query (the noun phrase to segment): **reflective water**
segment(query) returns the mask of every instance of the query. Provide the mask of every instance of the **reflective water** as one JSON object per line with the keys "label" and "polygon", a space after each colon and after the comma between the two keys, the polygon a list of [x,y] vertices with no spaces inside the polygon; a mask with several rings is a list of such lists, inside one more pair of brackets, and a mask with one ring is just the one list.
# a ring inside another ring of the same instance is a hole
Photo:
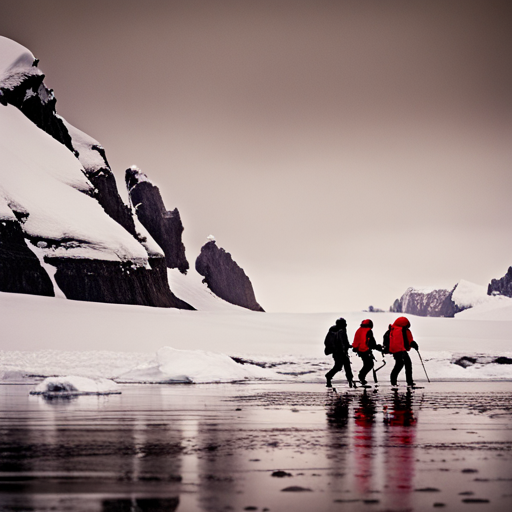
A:
{"label": "reflective water", "polygon": [[337,394],[316,384],[124,386],[121,395],[49,400],[28,394],[30,387],[20,385],[0,386],[0,511],[148,511],[295,510],[401,511],[440,508],[451,510],[512,510],[512,382],[493,383],[434,383],[422,390],[394,392],[388,388],[367,391],[339,389]]}

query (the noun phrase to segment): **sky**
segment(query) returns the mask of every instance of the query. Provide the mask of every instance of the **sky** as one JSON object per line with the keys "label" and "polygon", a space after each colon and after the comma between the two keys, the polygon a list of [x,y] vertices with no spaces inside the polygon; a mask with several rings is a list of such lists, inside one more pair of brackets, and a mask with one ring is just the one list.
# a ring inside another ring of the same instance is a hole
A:
{"label": "sky", "polygon": [[353,1],[293,0],[123,1],[1,0],[0,33],[31,49],[57,98],[57,113],[102,143],[125,201],[124,170],[135,164],[159,187],[168,210],[178,207],[185,229],[183,237],[191,267],[208,235],[214,234],[218,245],[228,251],[250,277],[259,303],[268,311],[301,312],[333,312],[366,309],[369,305],[386,310],[409,287],[452,288],[461,278],[482,285],[503,276],[512,264],[512,200],[512,4],[506,0]]}

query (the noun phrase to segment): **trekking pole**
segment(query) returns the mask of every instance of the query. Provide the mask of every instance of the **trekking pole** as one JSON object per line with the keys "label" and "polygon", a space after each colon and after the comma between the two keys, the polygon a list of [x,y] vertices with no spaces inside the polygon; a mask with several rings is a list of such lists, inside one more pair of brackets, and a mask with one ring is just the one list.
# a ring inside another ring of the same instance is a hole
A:
{"label": "trekking pole", "polygon": [[423,362],[423,360],[419,351],[419,349],[416,349],[416,350],[418,354],[422,365],[426,376],[427,378],[427,380],[430,384],[430,380],[426,371],[425,366]]}
{"label": "trekking pole", "polygon": [[[378,382],[376,371],[374,367],[372,368],[373,374],[374,383],[377,384]],[[372,352],[372,357],[374,362],[376,361],[375,357]]]}
{"label": "trekking pole", "polygon": [[[383,355],[382,357],[382,363],[379,367],[375,368],[373,368],[373,373],[375,382],[377,382],[377,380],[376,373],[386,365],[386,362]],[[375,361],[375,358],[374,359]]]}

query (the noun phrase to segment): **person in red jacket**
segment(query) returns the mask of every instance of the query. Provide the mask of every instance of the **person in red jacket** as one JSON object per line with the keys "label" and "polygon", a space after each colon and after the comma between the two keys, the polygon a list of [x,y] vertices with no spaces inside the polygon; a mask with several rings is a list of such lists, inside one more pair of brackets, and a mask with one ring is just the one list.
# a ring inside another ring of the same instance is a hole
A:
{"label": "person in red jacket", "polygon": [[418,344],[414,341],[413,336],[410,330],[410,321],[405,317],[398,317],[395,321],[389,328],[388,332],[384,336],[384,351],[392,354],[395,360],[395,365],[390,375],[391,385],[396,386],[399,373],[405,365],[406,382],[410,386],[414,386],[412,371],[412,363],[408,352],[413,348],[418,350]]}
{"label": "person in red jacket", "polygon": [[374,349],[381,351],[382,347],[376,343],[372,332],[373,322],[369,319],[365,319],[361,324],[360,328],[356,331],[352,345],[353,351],[357,353],[363,362],[363,366],[359,372],[359,381],[364,385],[367,383],[366,376],[374,367],[374,357],[372,351]]}

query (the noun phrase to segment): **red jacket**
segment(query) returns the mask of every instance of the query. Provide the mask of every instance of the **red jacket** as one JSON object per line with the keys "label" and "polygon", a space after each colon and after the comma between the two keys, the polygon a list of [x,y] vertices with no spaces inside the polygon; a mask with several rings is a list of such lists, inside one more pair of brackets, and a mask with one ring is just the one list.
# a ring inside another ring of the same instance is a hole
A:
{"label": "red jacket", "polygon": [[411,350],[411,342],[413,341],[413,337],[411,331],[409,330],[410,324],[407,318],[403,317],[399,317],[393,324],[390,328],[390,342],[389,349],[390,353],[395,353],[407,351]]}
{"label": "red jacket", "polygon": [[361,323],[361,327],[356,331],[353,342],[352,347],[359,352],[365,352],[369,351],[372,347],[373,334],[371,330],[373,326],[372,320],[365,320]]}

